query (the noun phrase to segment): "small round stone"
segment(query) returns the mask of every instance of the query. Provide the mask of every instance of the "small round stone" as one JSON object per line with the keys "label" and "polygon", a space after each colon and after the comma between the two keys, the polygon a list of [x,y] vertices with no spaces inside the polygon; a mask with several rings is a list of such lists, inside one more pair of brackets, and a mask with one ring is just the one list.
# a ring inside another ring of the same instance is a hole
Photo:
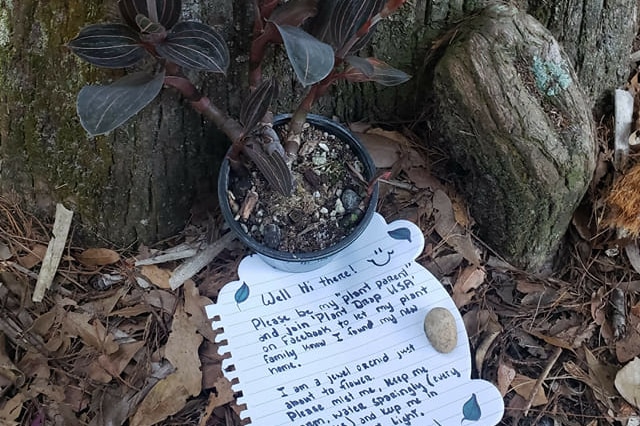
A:
{"label": "small round stone", "polygon": [[278,249],[282,238],[282,234],[281,230],[277,225],[273,224],[269,224],[264,227],[264,234],[263,236],[264,240],[264,244],[269,247],[274,249]]}
{"label": "small round stone", "polygon": [[348,188],[344,190],[343,194],[341,196],[341,200],[344,207],[347,211],[351,211],[356,209],[360,202],[360,198],[357,193],[353,190]]}
{"label": "small round stone", "polygon": [[457,329],[455,319],[453,315],[448,309],[440,307],[434,307],[426,316],[424,322],[424,331],[429,341],[436,351],[443,353],[448,353],[454,350],[457,345]]}

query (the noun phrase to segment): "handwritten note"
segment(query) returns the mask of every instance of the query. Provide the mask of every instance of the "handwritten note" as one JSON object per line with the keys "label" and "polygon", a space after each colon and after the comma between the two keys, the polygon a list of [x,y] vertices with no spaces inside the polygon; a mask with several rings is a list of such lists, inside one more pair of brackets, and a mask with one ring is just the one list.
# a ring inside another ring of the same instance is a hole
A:
{"label": "handwritten note", "polygon": [[[280,426],[353,425],[458,426],[466,424],[495,425],[500,421],[504,410],[502,397],[491,383],[481,380],[471,380],[471,360],[467,336],[460,315],[445,289],[430,273],[414,260],[423,249],[424,239],[420,230],[408,221],[396,221],[389,224],[377,213],[361,237],[329,264],[318,270],[294,274],[275,270],[254,255],[244,258],[239,267],[239,280],[225,285],[216,304],[207,307],[207,314],[214,319],[213,328],[224,330],[218,337],[222,352],[229,352],[232,356],[222,365],[228,378],[237,380],[234,390],[244,393],[238,402],[247,405],[243,415],[256,425]],[[423,321],[427,312],[436,306],[448,308],[456,318],[458,345],[450,354],[440,354],[432,348],[423,331]]]}

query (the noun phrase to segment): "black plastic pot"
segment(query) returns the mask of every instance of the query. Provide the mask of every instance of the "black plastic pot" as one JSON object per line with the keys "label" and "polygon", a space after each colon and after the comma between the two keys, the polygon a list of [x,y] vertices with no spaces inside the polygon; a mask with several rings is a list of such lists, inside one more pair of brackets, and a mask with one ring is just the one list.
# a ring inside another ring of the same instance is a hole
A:
{"label": "black plastic pot", "polygon": [[[378,182],[376,182],[362,218],[350,234],[333,246],[315,252],[301,253],[293,253],[275,250],[257,241],[246,233],[235,219],[228,202],[227,193],[230,169],[229,161],[225,159],[222,164],[218,181],[218,195],[223,216],[233,232],[237,235],[238,239],[255,251],[266,263],[277,269],[289,272],[305,272],[320,268],[331,261],[333,257],[351,244],[365,229],[373,216],[377,203],[379,192]],[[349,144],[364,166],[364,176],[369,182],[375,175],[376,170],[373,161],[359,140],[346,128],[338,123],[321,116],[311,114],[307,115],[307,122],[320,129],[334,135],[339,139]],[[274,128],[285,123],[290,119],[291,114],[279,115],[274,118]]]}

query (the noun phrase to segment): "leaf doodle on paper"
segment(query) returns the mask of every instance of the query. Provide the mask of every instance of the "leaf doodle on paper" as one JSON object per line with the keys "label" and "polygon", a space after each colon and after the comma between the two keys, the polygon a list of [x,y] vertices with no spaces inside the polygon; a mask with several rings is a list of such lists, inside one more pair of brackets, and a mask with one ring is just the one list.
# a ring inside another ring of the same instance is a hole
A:
{"label": "leaf doodle on paper", "polygon": [[476,394],[474,392],[470,399],[464,404],[463,409],[463,418],[461,424],[465,420],[476,421],[481,418],[481,410],[477,400]]}
{"label": "leaf doodle on paper", "polygon": [[243,284],[239,287],[234,296],[236,303],[241,303],[247,300],[249,296],[249,288],[245,281]]}
{"label": "leaf doodle on paper", "polygon": [[394,239],[399,240],[406,240],[410,242],[411,244],[411,233],[409,229],[405,227],[401,227],[403,228],[399,228],[389,231],[388,230],[388,235]]}

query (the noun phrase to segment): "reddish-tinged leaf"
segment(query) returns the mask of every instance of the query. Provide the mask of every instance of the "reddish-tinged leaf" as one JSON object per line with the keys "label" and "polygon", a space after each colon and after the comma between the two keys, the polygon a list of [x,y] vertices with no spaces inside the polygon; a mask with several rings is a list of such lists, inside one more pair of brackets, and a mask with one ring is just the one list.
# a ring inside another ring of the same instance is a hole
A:
{"label": "reddish-tinged leaf", "polygon": [[291,0],[281,5],[274,10],[268,20],[279,25],[299,26],[309,18],[314,16],[317,14],[318,10],[317,6],[318,0]]}
{"label": "reddish-tinged leaf", "polygon": [[[337,3],[333,12],[329,23],[330,29],[331,44],[336,48],[336,51],[344,51],[344,55],[350,52],[354,52],[362,48],[368,39],[365,35],[370,32],[371,28],[366,28],[366,32],[359,35],[360,39],[353,43],[353,38],[373,16],[379,12],[384,4],[384,0],[363,1],[361,0],[342,0]],[[350,43],[352,46],[345,46]]]}
{"label": "reddish-tinged leaf", "polygon": [[411,76],[391,66],[386,63],[375,58],[363,58],[352,56],[345,58],[350,66],[345,72],[345,79],[356,82],[371,81],[376,82],[384,86],[395,86],[403,83],[409,80]]}
{"label": "reddish-tinged leaf", "polygon": [[125,25],[114,23],[97,24],[84,27],[76,37],[67,44],[71,51],[82,59],[96,66],[108,68],[121,68],[131,66],[140,61],[145,56],[145,50],[142,46],[139,34]]}
{"label": "reddish-tinged leaf", "polygon": [[[258,168],[270,185],[282,194],[288,196],[293,192],[293,181],[291,172],[288,167],[283,156],[278,150],[269,149],[260,141],[255,137],[248,140],[244,147],[243,151],[252,161]],[[279,142],[270,142],[273,144],[279,144]]]}
{"label": "reddish-tinged leaf", "polygon": [[139,14],[145,15],[154,22],[160,23],[164,27],[168,29],[175,25],[179,19],[181,14],[181,0],[118,0],[118,6],[121,14],[126,23],[132,28],[137,29],[136,16]]}
{"label": "reddish-tinged leaf", "polygon": [[273,98],[277,96],[278,87],[276,79],[270,79],[265,81],[255,89],[242,105],[239,118],[246,132],[250,132],[264,116],[268,110]]}
{"label": "reddish-tinged leaf", "polygon": [[382,11],[380,12],[381,18],[385,18],[394,12],[405,3],[406,0],[389,0],[385,5]]}
{"label": "reddish-tinged leaf", "polygon": [[164,41],[156,46],[156,51],[163,57],[183,67],[190,69],[222,73],[226,73],[230,60],[229,53],[225,40],[213,28],[198,22],[189,21],[177,23]]}
{"label": "reddish-tinged leaf", "polygon": [[313,84],[322,80],[330,73],[334,66],[334,53],[333,48],[329,45],[320,41],[303,30],[296,27],[285,25],[276,25],[277,28],[283,40],[288,56],[298,80],[305,86]]}

